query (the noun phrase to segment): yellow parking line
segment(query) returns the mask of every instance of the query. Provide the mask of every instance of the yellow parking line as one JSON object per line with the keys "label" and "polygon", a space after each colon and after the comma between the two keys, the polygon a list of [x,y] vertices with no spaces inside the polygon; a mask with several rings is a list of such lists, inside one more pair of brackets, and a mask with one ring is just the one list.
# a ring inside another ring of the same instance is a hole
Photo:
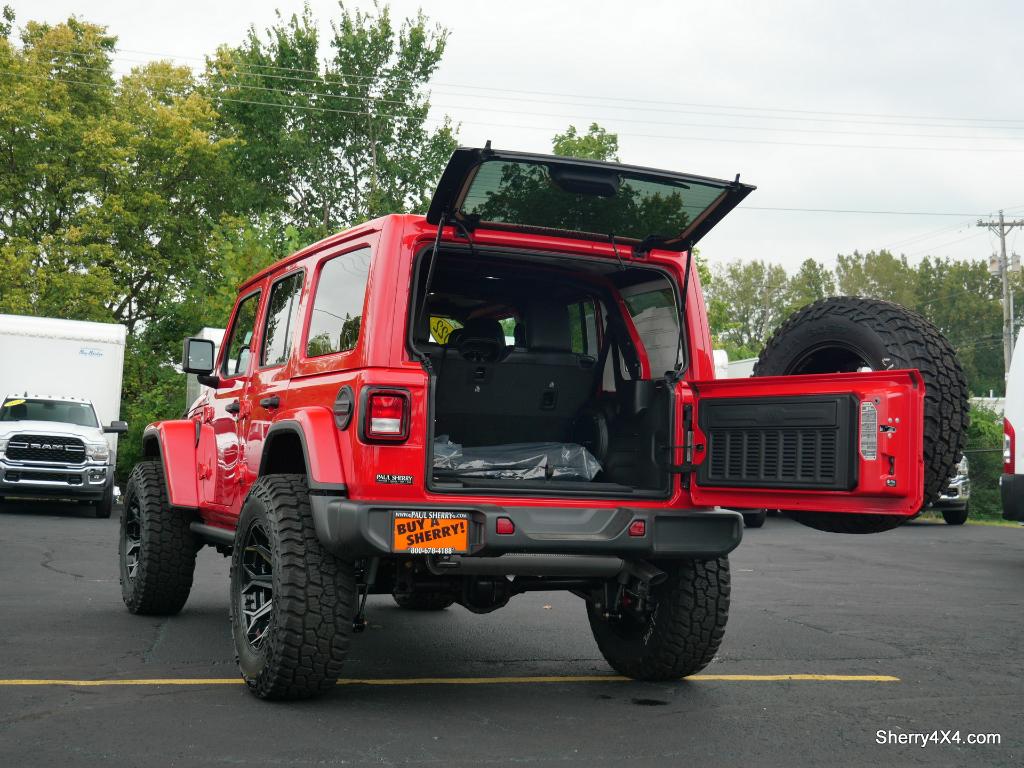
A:
{"label": "yellow parking line", "polygon": [[[431,685],[521,684],[554,683],[628,682],[632,679],[622,676],[587,676],[468,677],[400,678],[368,679],[339,679],[338,685],[392,686]],[[238,685],[244,682],[239,678],[148,678],[144,679],[107,679],[99,680],[67,679],[0,679],[0,686],[61,686],[84,687],[119,686],[167,686]],[[697,674],[684,679],[691,681],[756,682],[806,681],[819,682],[899,682],[901,678],[885,675],[776,674],[769,675],[713,674]]]}
{"label": "yellow parking line", "polygon": [[90,680],[62,679],[8,679],[0,680],[0,686],[63,686],[86,687],[113,686],[149,686],[172,685],[178,686],[199,685],[228,685],[241,684],[245,682],[238,678],[153,678],[149,679],[112,679]]}

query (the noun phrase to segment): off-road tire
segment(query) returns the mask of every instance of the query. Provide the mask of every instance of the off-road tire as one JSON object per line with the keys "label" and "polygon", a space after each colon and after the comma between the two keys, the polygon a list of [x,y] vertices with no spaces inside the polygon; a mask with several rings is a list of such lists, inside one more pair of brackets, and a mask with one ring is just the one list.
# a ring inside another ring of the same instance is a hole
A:
{"label": "off-road tire", "polygon": [[[306,476],[297,474],[276,474],[260,477],[252,486],[241,513],[232,554],[230,620],[242,678],[257,697],[269,699],[301,699],[316,695],[335,686],[347,654],[358,599],[353,563],[336,557],[321,548],[312,520]],[[273,606],[263,642],[257,649],[248,641],[241,603],[243,551],[248,531],[257,524],[264,527],[271,555]]]}
{"label": "off-road tire", "polygon": [[728,557],[707,561],[685,560],[658,563],[669,578],[651,589],[656,605],[646,623],[642,623],[631,617],[609,620],[603,619],[602,610],[588,601],[588,616],[594,637],[603,656],[616,671],[625,676],[644,681],[670,681],[697,673],[712,661],[721,643],[727,621],[730,599],[730,582]]}
{"label": "off-road tire", "polygon": [[103,519],[108,519],[112,516],[113,502],[113,482],[108,484],[100,501],[96,502],[94,512],[96,518]]}
{"label": "off-road tire", "polygon": [[[133,468],[124,492],[124,501],[120,519],[119,556],[122,597],[129,611],[134,614],[151,615],[172,615],[178,613],[186,603],[192,585],[198,542],[190,529],[186,512],[171,508],[167,500],[164,475],[160,461],[142,461]],[[138,559],[134,577],[128,575],[126,525],[138,515]]]}
{"label": "off-road tire", "polygon": [[764,526],[767,516],[767,510],[761,510],[759,511],[742,513],[745,528],[760,528]]}
{"label": "off-road tire", "polygon": [[[847,362],[857,356],[874,370],[918,368],[926,385],[924,423],[924,505],[934,501],[947,484],[961,458],[968,420],[968,393],[965,378],[954,349],[934,325],[917,313],[891,302],[853,297],[837,297],[818,301],[794,313],[773,335],[763,349],[754,368],[754,376],[834,372],[857,369]],[[903,516],[836,513],[788,512],[789,516],[807,526],[825,531],[847,533],[872,533],[893,529],[907,520]],[[836,366],[830,364],[845,359],[847,364]]]}
{"label": "off-road tire", "polygon": [[392,596],[397,606],[403,609],[417,611],[438,611],[446,609],[455,602],[455,598],[445,593],[426,592],[400,593],[395,592]]}
{"label": "off-road tire", "polygon": [[954,526],[960,526],[965,524],[969,516],[969,506],[965,506],[961,509],[944,509],[940,511],[946,524]]}

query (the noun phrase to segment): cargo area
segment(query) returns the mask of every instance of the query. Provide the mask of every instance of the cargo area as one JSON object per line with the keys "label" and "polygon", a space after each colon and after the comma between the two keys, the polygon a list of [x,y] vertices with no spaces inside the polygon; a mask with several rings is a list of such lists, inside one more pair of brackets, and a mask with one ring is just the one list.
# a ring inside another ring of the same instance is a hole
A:
{"label": "cargo area", "polygon": [[678,301],[671,282],[658,270],[576,258],[442,251],[436,260],[425,311],[422,304],[429,254],[420,260],[411,329],[414,350],[429,359],[433,385],[431,488],[444,491],[586,495],[664,495],[669,489],[668,457],[672,420],[672,391],[664,376],[682,363]]}

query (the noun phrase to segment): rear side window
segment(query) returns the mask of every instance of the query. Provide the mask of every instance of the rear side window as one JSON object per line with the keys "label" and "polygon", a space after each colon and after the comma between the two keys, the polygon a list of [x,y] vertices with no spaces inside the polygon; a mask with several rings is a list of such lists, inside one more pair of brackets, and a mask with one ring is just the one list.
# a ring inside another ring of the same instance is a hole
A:
{"label": "rear side window", "polygon": [[571,338],[571,349],[573,353],[593,356],[597,356],[597,329],[593,301],[585,300],[568,305],[570,334]]}
{"label": "rear side window", "polygon": [[322,267],[311,312],[306,353],[309,358],[350,350],[356,346],[359,337],[364,300],[370,265],[371,249],[365,248],[338,256],[324,263]]}
{"label": "rear side window", "polygon": [[251,355],[251,344],[254,333],[256,316],[259,303],[260,293],[256,292],[244,298],[238,306],[234,322],[227,341],[223,366],[223,373],[228,376],[242,375],[247,372]]}
{"label": "rear side window", "polygon": [[668,371],[677,370],[682,361],[680,342],[679,317],[673,290],[664,279],[624,289],[621,293],[648,356],[652,378],[659,378]]}
{"label": "rear side window", "polygon": [[280,280],[273,285],[268,302],[261,363],[264,367],[285,364],[291,351],[291,341],[301,290],[303,273],[300,271]]}

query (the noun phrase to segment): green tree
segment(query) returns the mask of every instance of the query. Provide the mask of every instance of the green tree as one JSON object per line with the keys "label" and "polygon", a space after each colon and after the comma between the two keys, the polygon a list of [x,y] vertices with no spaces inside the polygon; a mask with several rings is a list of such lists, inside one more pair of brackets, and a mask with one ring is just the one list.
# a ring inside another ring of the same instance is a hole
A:
{"label": "green tree", "polygon": [[342,4],[340,18],[332,24],[329,59],[321,64],[317,52],[321,41],[310,8],[286,20],[281,18],[262,35],[252,27],[241,46],[220,48],[208,62],[205,79],[224,122],[224,132],[240,139],[232,150],[234,174],[252,209],[276,214],[282,223],[294,225],[305,239],[319,237],[384,213],[425,210],[434,184],[456,145],[453,126],[446,117],[435,129],[428,128],[429,98],[425,88],[444,52],[448,32],[430,25],[422,13],[395,26],[387,5],[372,12],[350,11]]}
{"label": "green tree", "polygon": [[731,359],[740,359],[756,355],[775,328],[785,319],[784,304],[788,288],[788,277],[783,267],[760,260],[745,262],[735,261],[713,269],[713,280],[707,290],[709,301],[709,323],[717,343],[728,352]]}
{"label": "green tree", "polygon": [[1001,333],[1002,326],[1001,289],[998,279],[990,275],[985,262],[933,258],[928,256],[917,266],[915,294],[918,298],[913,307],[937,326],[956,348],[972,394],[987,395],[990,390],[1002,392],[1004,384]]}
{"label": "green tree", "polygon": [[617,134],[609,132],[594,121],[590,126],[586,134],[579,134],[575,125],[570,125],[564,133],[556,134],[552,140],[552,149],[555,155],[606,161],[619,162],[618,152],[619,148]]}
{"label": "green tree", "polygon": [[9,38],[15,19],[15,14],[13,8],[5,4],[0,12],[0,38],[6,39]]}
{"label": "green tree", "polygon": [[965,450],[970,466],[972,515],[982,517],[1001,518],[1001,503],[999,495],[999,479],[1002,472],[1002,456],[1003,422],[1002,417],[992,410],[979,406],[972,406]]}
{"label": "green tree", "polygon": [[836,280],[840,294],[887,300],[912,308],[917,301],[914,268],[910,266],[905,256],[896,257],[888,251],[882,250],[877,252],[873,251],[863,254],[857,251],[850,255],[839,255],[836,270]]}
{"label": "green tree", "polygon": [[819,261],[812,259],[806,259],[801,265],[798,271],[789,280],[787,284],[784,298],[786,316],[795,311],[809,304],[835,295],[836,291],[835,278],[831,270],[826,267]]}
{"label": "green tree", "polygon": [[0,65],[9,76],[0,81],[0,153],[8,159],[8,170],[0,184],[0,252],[3,256],[1,306],[8,311],[124,323],[132,334],[139,324],[164,316],[168,304],[183,300],[204,268],[208,234],[230,205],[231,191],[223,151],[230,141],[216,136],[215,115],[208,100],[198,93],[189,70],[158,61],[136,69],[115,84],[109,66],[113,40],[102,28],[73,19],[55,26],[28,23],[19,50],[0,40]]}
{"label": "green tree", "polygon": [[187,69],[160,62],[150,63],[115,81],[109,63],[115,40],[102,27],[72,19],[56,26],[29,22],[21,33],[21,46],[15,48],[6,37],[0,40],[0,135],[0,151],[7,172],[0,177],[0,311],[122,323],[129,331],[122,400],[123,412],[134,428],[120,454],[122,472],[136,454],[139,433],[147,420],[180,414],[185,382],[171,365],[179,353],[181,339],[204,315],[204,295],[219,280],[209,257],[210,237],[232,205],[232,187],[225,151],[231,141],[218,135],[216,116]]}

